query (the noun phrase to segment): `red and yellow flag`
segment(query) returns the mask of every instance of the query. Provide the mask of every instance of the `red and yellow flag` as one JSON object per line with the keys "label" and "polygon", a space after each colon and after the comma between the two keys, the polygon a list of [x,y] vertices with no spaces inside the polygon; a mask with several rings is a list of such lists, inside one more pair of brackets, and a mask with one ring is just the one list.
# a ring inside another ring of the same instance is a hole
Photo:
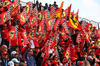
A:
{"label": "red and yellow flag", "polygon": [[37,16],[32,16],[34,17],[30,17],[30,23],[29,21],[30,26],[35,26],[36,24],[36,22]]}
{"label": "red and yellow flag", "polygon": [[51,20],[47,20],[49,21],[44,23],[47,25],[47,31],[50,31],[52,26],[54,22],[54,19],[49,19]]}
{"label": "red and yellow flag", "polygon": [[19,18],[21,25],[25,24],[26,23],[26,19],[25,10],[25,8],[22,13],[20,13],[17,17]]}
{"label": "red and yellow flag", "polygon": [[41,33],[43,30],[43,23],[41,22],[40,21],[39,26],[38,32]]}
{"label": "red and yellow flag", "polygon": [[70,13],[68,25],[73,28],[78,30],[82,30],[82,29],[81,25],[80,25],[78,20],[76,18],[72,13]]}
{"label": "red and yellow flag", "polygon": [[97,37],[100,37],[100,28],[96,30],[96,33]]}
{"label": "red and yellow flag", "polygon": [[59,8],[49,15],[52,16],[48,19],[52,19],[53,16],[55,16],[55,17],[60,19],[62,14],[62,11],[64,0],[61,4],[60,8]]}
{"label": "red and yellow flag", "polygon": [[10,37],[8,38],[10,42],[10,40],[15,40],[16,39],[15,32],[15,28],[16,27],[12,28],[12,30],[10,30],[8,34],[10,34],[8,36]]}
{"label": "red and yellow flag", "polygon": [[8,19],[8,11],[4,12],[1,14],[0,15],[0,25],[3,25]]}
{"label": "red and yellow flag", "polygon": [[3,7],[5,7],[9,8],[11,3],[9,0],[5,0],[3,3]]}

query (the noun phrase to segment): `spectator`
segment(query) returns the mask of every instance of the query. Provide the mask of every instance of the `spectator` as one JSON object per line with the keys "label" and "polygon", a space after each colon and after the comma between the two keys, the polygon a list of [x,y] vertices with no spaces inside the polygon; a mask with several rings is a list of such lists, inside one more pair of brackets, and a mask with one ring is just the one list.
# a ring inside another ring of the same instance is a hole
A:
{"label": "spectator", "polygon": [[45,3],[44,10],[48,9],[48,5],[49,4]]}
{"label": "spectator", "polygon": [[12,58],[17,58],[18,56],[17,57],[17,52],[16,51],[12,51],[11,54],[11,59],[10,60],[14,59]]}
{"label": "spectator", "polygon": [[6,52],[2,52],[1,61],[1,66],[7,66],[8,62],[8,53]]}
{"label": "spectator", "polygon": [[25,59],[27,63],[27,66],[36,66],[36,62],[34,57],[33,56],[33,50],[32,49],[28,49],[25,53]]}
{"label": "spectator", "polygon": [[55,0],[53,5],[56,11],[57,7],[58,9],[58,4],[57,6],[56,2]]}
{"label": "spectator", "polygon": [[21,61],[19,61],[15,58],[14,58],[10,61],[14,62],[14,66],[18,66],[20,62]]}
{"label": "spectator", "polygon": [[8,62],[8,66],[14,66],[14,62],[10,61]]}
{"label": "spectator", "polygon": [[78,65],[81,66],[85,66],[83,61],[80,61]]}

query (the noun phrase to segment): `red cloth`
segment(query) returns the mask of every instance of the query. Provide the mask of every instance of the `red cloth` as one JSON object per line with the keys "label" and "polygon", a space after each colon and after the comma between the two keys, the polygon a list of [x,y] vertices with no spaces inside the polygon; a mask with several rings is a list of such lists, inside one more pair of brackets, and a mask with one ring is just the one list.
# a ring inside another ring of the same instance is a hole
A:
{"label": "red cloth", "polygon": [[2,34],[2,39],[8,39],[8,34],[7,36],[8,30],[8,29],[3,27]]}

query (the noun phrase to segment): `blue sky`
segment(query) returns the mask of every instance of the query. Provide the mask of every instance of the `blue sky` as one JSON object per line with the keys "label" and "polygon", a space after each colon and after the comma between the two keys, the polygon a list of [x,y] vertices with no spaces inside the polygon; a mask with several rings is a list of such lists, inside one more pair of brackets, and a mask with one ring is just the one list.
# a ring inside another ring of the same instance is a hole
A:
{"label": "blue sky", "polygon": [[[72,4],[72,8],[71,9],[72,12],[74,10],[74,13],[77,12],[79,8],[79,15],[80,17],[89,19],[89,20],[92,20],[97,22],[100,22],[100,0],[38,0],[39,2],[42,2],[43,5],[45,5],[45,3],[53,4],[54,1],[56,1],[59,7],[62,1],[64,1],[64,6],[63,6],[64,9],[66,9],[70,4]],[[32,1],[33,2],[34,0],[20,0],[25,2]],[[36,0],[35,1],[36,1]]]}

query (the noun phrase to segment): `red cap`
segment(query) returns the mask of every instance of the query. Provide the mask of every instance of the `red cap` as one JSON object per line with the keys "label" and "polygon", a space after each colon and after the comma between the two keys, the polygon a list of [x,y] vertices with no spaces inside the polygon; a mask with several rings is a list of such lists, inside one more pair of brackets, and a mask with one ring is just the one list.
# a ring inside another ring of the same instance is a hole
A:
{"label": "red cap", "polygon": [[66,42],[62,41],[58,44],[60,45],[65,44],[65,43]]}
{"label": "red cap", "polygon": [[76,61],[76,58],[75,57],[71,57],[72,62],[73,61]]}
{"label": "red cap", "polygon": [[83,61],[80,61],[78,65],[83,64]]}
{"label": "red cap", "polygon": [[2,52],[2,55],[8,55],[8,53],[6,52]]}
{"label": "red cap", "polygon": [[54,60],[53,59],[52,64],[57,64],[58,62]]}

